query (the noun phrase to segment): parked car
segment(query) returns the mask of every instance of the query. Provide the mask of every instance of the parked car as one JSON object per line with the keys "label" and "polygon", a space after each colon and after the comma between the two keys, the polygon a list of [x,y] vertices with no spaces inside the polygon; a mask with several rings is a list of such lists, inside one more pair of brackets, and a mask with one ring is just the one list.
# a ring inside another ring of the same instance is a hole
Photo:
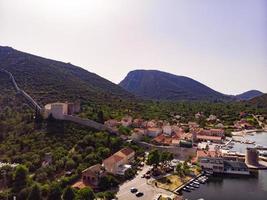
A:
{"label": "parked car", "polygon": [[150,179],[152,177],[150,175],[146,175],[145,177],[146,179]]}
{"label": "parked car", "polygon": [[131,193],[135,193],[139,191],[138,190],[137,188],[132,188],[130,189]]}
{"label": "parked car", "polygon": [[144,195],[145,194],[141,192],[137,192],[139,193],[136,193],[136,197],[140,197]]}

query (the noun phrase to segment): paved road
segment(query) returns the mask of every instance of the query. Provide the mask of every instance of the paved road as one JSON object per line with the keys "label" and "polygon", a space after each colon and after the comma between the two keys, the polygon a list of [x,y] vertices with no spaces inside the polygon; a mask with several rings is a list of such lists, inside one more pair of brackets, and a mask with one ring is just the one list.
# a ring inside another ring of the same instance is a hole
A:
{"label": "paved road", "polygon": [[[174,194],[170,192],[164,190],[151,185],[147,184],[147,179],[140,177],[148,171],[150,167],[146,165],[145,165],[143,169],[139,173],[133,180],[126,182],[122,185],[119,187],[119,191],[117,195],[118,199],[121,200],[137,200],[135,199],[144,200],[152,200],[159,194],[164,194],[173,196]],[[136,197],[135,194],[131,193],[130,190],[133,187],[139,189],[137,190],[144,193],[144,196],[140,197]]]}

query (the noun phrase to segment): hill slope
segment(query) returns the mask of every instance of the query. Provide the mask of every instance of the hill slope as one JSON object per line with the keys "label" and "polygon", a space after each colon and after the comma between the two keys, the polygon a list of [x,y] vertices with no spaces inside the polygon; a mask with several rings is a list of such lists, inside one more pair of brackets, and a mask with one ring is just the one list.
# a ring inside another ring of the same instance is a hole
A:
{"label": "hill slope", "polygon": [[42,104],[55,101],[75,100],[79,99],[88,101],[89,100],[96,102],[106,102],[108,99],[110,103],[114,99],[130,99],[134,96],[117,85],[93,73],[87,71],[79,67],[70,64],[52,60],[33,55],[15,50],[9,47],[0,47],[0,68],[6,69],[13,74],[20,88],[24,90],[35,98],[39,102]]}
{"label": "hill slope", "polygon": [[263,94],[263,95],[256,97],[250,100],[249,99],[249,103],[259,108],[265,108],[267,113],[267,94]]}
{"label": "hill slope", "polygon": [[142,97],[146,99],[163,100],[199,100],[203,101],[208,100],[208,101],[219,100],[229,100],[230,97],[215,91],[208,87],[190,78],[182,76],[178,76],[171,74],[155,70],[136,70],[128,73],[127,77],[122,81],[119,85],[128,91],[138,96]]}
{"label": "hill slope", "polygon": [[259,96],[263,95],[263,93],[257,90],[252,90],[245,92],[241,94],[234,96],[239,100],[249,100]]}

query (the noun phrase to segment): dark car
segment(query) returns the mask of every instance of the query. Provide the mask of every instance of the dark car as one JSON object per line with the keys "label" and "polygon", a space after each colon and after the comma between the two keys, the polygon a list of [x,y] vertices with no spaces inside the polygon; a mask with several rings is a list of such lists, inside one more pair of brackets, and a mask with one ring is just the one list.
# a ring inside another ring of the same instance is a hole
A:
{"label": "dark car", "polygon": [[144,195],[145,194],[141,192],[137,192],[139,193],[136,193],[136,197],[140,197]]}
{"label": "dark car", "polygon": [[130,191],[133,193],[135,193],[139,190],[135,188],[131,188]]}

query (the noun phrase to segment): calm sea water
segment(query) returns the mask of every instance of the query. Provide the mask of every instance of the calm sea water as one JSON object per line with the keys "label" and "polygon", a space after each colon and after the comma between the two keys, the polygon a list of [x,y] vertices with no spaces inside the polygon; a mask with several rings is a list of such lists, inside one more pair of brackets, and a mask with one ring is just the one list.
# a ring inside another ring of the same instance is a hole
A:
{"label": "calm sea water", "polygon": [[[190,200],[196,200],[202,198],[206,200],[267,200],[267,171],[266,170],[262,171],[258,171],[258,175],[254,177],[246,178],[245,177],[241,178],[224,176],[225,177],[210,177],[209,182],[203,185],[198,189],[189,193],[184,193],[183,196]],[[267,146],[267,133],[259,133],[252,136],[246,136],[246,139],[254,140],[258,144],[262,145]],[[247,145],[241,144],[236,144],[233,150],[235,150],[244,153]]]}

